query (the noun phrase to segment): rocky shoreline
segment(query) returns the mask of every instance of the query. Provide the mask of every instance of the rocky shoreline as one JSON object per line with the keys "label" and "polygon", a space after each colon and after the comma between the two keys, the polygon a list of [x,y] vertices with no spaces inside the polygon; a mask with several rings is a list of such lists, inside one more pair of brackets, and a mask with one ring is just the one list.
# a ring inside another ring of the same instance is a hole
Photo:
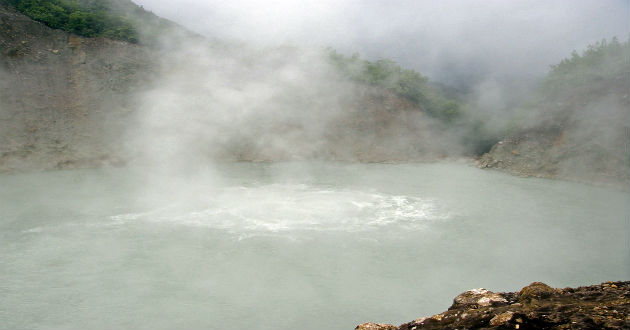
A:
{"label": "rocky shoreline", "polygon": [[357,326],[355,330],[376,330],[467,329],[630,329],[630,280],[621,282],[608,282],[596,285],[573,288],[556,289],[540,282],[535,282],[525,287],[519,292],[502,292],[496,293],[483,289],[475,289],[467,291],[455,297],[452,305],[447,311],[433,316],[423,317],[399,326],[375,323],[364,323]]}

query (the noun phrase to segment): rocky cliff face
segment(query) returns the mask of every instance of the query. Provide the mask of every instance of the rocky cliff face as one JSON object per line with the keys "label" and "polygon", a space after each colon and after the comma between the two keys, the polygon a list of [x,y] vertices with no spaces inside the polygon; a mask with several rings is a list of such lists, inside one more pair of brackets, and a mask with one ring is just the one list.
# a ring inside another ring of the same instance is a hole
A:
{"label": "rocky cliff face", "polygon": [[543,283],[535,282],[518,292],[496,293],[483,289],[469,290],[455,297],[452,306],[446,311],[436,315],[425,317],[397,326],[388,324],[366,323],[357,326],[356,330],[403,330],[440,329],[444,330],[455,329],[609,329],[630,329],[630,282],[609,282],[598,285],[574,288],[554,289]]}
{"label": "rocky cliff face", "polygon": [[119,158],[118,151],[122,142],[120,136],[129,123],[129,114],[134,107],[133,92],[152,70],[146,49],[136,45],[105,39],[87,39],[49,28],[24,16],[13,10],[0,5],[0,142],[0,170],[24,170],[94,166],[114,162]]}
{"label": "rocky cliff face", "polygon": [[325,60],[293,49],[268,52],[234,48],[221,44],[213,44],[175,32],[160,43],[146,46],[99,38],[84,38],[49,28],[7,7],[0,6],[0,171],[93,167],[121,163],[145,157],[147,161],[166,162],[176,158],[181,162],[215,159],[257,161],[278,161],[296,159],[319,159],[375,162],[429,160],[458,154],[455,138],[441,131],[437,122],[429,118],[417,106],[387,90],[343,80]]}
{"label": "rocky cliff face", "polygon": [[535,116],[544,120],[510,135],[498,143],[486,154],[479,159],[478,164],[481,168],[492,168],[504,170],[517,175],[565,179],[575,181],[617,186],[627,189],[630,184],[630,92],[627,88],[630,84],[626,79],[619,81],[614,81],[602,91],[576,96],[571,104],[561,104],[560,110],[552,109]]}
{"label": "rocky cliff face", "polygon": [[621,43],[614,39],[609,44],[604,41],[590,46],[581,56],[576,53],[554,66],[531,99],[530,103],[519,110],[520,115],[530,117],[521,119],[520,129],[494,146],[491,151],[480,159],[479,164],[482,168],[499,168],[519,175],[547,177],[616,185],[628,188],[630,184],[630,46],[629,42]]}
{"label": "rocky cliff face", "polygon": [[[534,128],[523,130],[509,136],[495,145],[488,153],[483,155],[478,161],[479,167],[505,170],[515,175],[565,179],[575,181],[618,186],[627,188],[630,183],[630,129],[627,124],[630,117],[630,110],[622,110],[604,122],[579,120],[559,125],[544,125]],[[617,109],[630,109],[630,104],[626,101],[624,105]]]}

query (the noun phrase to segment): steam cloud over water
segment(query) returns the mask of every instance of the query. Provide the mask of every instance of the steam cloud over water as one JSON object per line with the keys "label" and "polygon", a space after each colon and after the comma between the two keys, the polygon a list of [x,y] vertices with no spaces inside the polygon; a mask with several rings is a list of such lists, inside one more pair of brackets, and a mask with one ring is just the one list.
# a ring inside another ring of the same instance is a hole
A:
{"label": "steam cloud over water", "polygon": [[[520,178],[458,164],[262,163],[240,162],[215,168],[224,183],[207,180],[178,181],[180,187],[163,180],[167,187],[153,196],[142,191],[143,177],[130,168],[59,171],[0,176],[1,229],[0,277],[3,281],[0,309],[5,328],[35,328],[45,323],[65,328],[131,328],[290,329],[350,329],[370,319],[399,324],[412,318],[441,312],[457,293],[473,287],[491,287],[498,291],[516,290],[536,278],[559,288],[628,277],[627,220],[630,213],[627,193],[568,182]],[[149,205],[137,205],[135,198],[147,199]]]}
{"label": "steam cloud over water", "polygon": [[[464,91],[467,117],[460,124],[470,128],[477,119],[483,121],[488,135],[497,141],[516,126],[533,127],[546,119],[541,109],[523,109],[522,104],[532,99],[537,83],[554,63],[602,37],[619,36],[623,39],[629,32],[627,3],[611,1],[537,2],[435,2],[398,1],[385,3],[358,1],[303,3],[290,1],[217,3],[191,0],[178,3],[175,9],[169,2],[146,0],[137,3],[217,41],[208,44],[180,36],[167,39],[161,59],[161,70],[145,93],[140,94],[139,128],[131,133],[131,153],[144,152],[144,162],[171,167],[190,167],[210,159],[261,161],[278,160],[322,159],[372,161],[428,160],[471,154],[471,147],[462,145],[466,132],[461,126],[444,127],[423,113],[406,104],[400,104],[391,94],[345,80],[328,62],[323,47],[331,46],[347,53],[358,51],[369,59],[390,58],[438,81],[449,83]],[[624,114],[622,105],[609,102],[613,112]],[[382,108],[402,110],[395,114],[377,110],[376,102]]]}
{"label": "steam cloud over water", "polygon": [[[358,323],[373,320],[397,324],[442,311],[456,293],[480,285],[498,291],[514,291],[535,280],[557,287],[576,286],[630,277],[628,223],[630,212],[629,191],[567,181],[517,177],[472,166],[473,159],[492,165],[523,161],[524,167],[580,179],[630,181],[630,56],[618,56],[630,50],[625,41],[629,31],[628,1],[378,1],[374,0],[270,1],[137,0],[143,6],[204,36],[185,31],[122,1],[145,17],[138,33],[160,37],[134,43],[104,38],[84,38],[32,21],[11,8],[0,7],[0,34],[13,35],[12,23],[30,37],[10,39],[15,54],[0,65],[0,171],[16,171],[0,177],[0,328],[303,329],[351,329]],[[549,65],[567,57],[564,68],[545,78]],[[586,48],[587,44],[616,35],[622,40]],[[56,169],[22,173],[15,169]],[[584,48],[599,57],[581,57]],[[597,66],[582,65],[594,58]]]}
{"label": "steam cloud over water", "polygon": [[628,17],[630,6],[627,1],[604,0],[556,1],[426,1],[362,1],[354,0],[305,2],[288,0],[270,1],[243,0],[226,2],[216,1],[188,0],[175,2],[160,0],[140,0],[136,2],[161,16],[171,19],[195,31],[212,38],[243,41],[260,45],[281,44],[332,46],[346,53],[359,52],[371,59],[388,58],[421,72],[436,80],[452,84],[468,83],[483,80],[542,76],[550,65],[556,63],[572,51],[583,49],[589,44],[602,38],[616,36],[624,40],[630,31]]}
{"label": "steam cloud over water", "polygon": [[443,157],[460,155],[463,149],[459,144],[454,130],[443,131],[439,122],[426,115],[414,105],[388,91],[356,83],[344,78],[330,62],[327,52],[321,49],[303,49],[292,47],[277,47],[254,49],[244,46],[214,46],[194,40],[179,40],[176,48],[169,44],[160,58],[160,70],[146,91],[138,95],[139,110],[137,117],[139,125],[130,131],[129,146],[132,154],[142,154],[138,162],[180,172],[212,160],[265,161],[282,161],[312,159],[363,161],[431,160]]}

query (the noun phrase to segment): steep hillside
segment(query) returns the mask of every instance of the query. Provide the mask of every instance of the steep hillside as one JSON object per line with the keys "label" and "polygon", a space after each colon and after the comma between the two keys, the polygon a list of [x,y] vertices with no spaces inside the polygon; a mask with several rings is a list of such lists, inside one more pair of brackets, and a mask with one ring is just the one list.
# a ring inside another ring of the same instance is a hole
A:
{"label": "steep hillside", "polygon": [[[326,51],[306,51],[295,48],[257,49],[204,40],[177,27],[162,34],[169,36],[152,43],[134,43],[99,37],[87,38],[49,27],[24,15],[11,6],[0,4],[0,170],[6,171],[80,167],[143,161],[155,163],[203,163],[211,159],[230,160],[269,161],[297,159],[320,159],[376,162],[430,160],[461,154],[458,141],[445,131],[448,122],[424,109],[422,102],[416,102],[393,88],[354,80],[331,63]],[[406,90],[417,98],[431,88],[420,84],[421,90]]]}
{"label": "steep hillside", "polygon": [[132,96],[151,72],[151,66],[146,48],[124,42],[101,38],[85,38],[50,28],[23,15],[12,9],[0,5],[0,142],[0,170],[60,168],[79,166],[92,166],[116,161],[116,155],[122,141],[120,135],[124,132],[134,106]]}
{"label": "steep hillside", "polygon": [[159,17],[128,0],[0,0],[0,5],[10,6],[25,15],[54,29],[60,29],[84,37],[103,37],[135,43],[150,44],[155,44],[164,33],[178,33],[190,36],[195,35],[170,21]]}
{"label": "steep hillside", "polygon": [[582,55],[574,52],[571,59],[567,59],[554,66],[542,84],[536,100],[523,108],[529,116],[524,121],[523,128],[518,130],[494,146],[491,151],[480,159],[479,165],[484,168],[498,168],[520,175],[559,178],[581,181],[613,184],[625,186],[630,182],[630,48],[629,42],[621,43],[614,39],[611,43],[602,42],[589,47]]}

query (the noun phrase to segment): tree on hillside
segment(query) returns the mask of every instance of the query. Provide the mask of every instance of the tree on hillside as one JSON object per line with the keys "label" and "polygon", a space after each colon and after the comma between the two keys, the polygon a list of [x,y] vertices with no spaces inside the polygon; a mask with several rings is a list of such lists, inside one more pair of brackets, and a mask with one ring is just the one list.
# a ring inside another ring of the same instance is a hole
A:
{"label": "tree on hillside", "polygon": [[3,0],[3,2],[8,3],[24,14],[35,20],[39,21],[52,28],[58,29],[62,29],[75,34],[88,37],[107,37],[132,42],[134,43],[138,41],[138,33],[129,19],[113,12],[109,7],[110,0]]}
{"label": "tree on hillside", "polygon": [[388,89],[415,104],[427,114],[438,119],[443,123],[448,124],[453,122],[462,115],[461,105],[458,101],[447,98],[429,84],[428,78],[415,71],[401,68],[397,63],[387,59],[383,59],[372,62],[361,59],[357,53],[348,58],[332,49],[328,49],[330,61],[339,71],[343,75],[355,81]]}

